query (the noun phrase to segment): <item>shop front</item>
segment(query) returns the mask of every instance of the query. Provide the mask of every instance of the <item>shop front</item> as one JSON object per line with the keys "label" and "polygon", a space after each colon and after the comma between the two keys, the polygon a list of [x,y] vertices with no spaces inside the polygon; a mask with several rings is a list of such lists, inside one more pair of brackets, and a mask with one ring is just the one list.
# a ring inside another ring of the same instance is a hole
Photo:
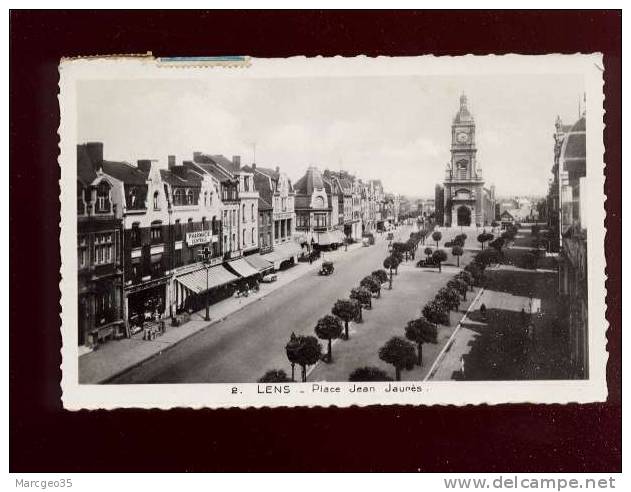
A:
{"label": "shop front", "polygon": [[168,279],[162,279],[162,280],[135,287],[126,291],[127,319],[130,332],[132,335],[142,330],[143,326],[146,322],[156,322],[165,317],[167,310],[167,297]]}
{"label": "shop front", "polygon": [[176,273],[173,284],[173,301],[175,314],[186,312],[191,313],[203,309],[207,302],[211,304],[232,296],[237,283],[240,277],[232,273],[221,264],[207,267],[197,264],[194,268]]}

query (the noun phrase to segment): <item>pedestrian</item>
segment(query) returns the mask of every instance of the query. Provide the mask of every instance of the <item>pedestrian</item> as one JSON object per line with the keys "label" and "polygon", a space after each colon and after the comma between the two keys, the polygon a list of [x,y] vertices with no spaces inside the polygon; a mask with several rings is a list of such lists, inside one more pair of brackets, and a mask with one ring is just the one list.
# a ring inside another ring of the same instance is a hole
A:
{"label": "pedestrian", "polygon": [[482,317],[485,318],[486,316],[487,309],[484,303],[482,303],[479,310]]}
{"label": "pedestrian", "polygon": [[460,360],[460,371],[462,379],[464,379],[465,375],[465,362],[464,357],[465,356],[461,355]]}
{"label": "pedestrian", "polygon": [[527,318],[526,313],[524,308],[522,308],[521,311],[520,315],[521,319],[522,326],[526,326]]}

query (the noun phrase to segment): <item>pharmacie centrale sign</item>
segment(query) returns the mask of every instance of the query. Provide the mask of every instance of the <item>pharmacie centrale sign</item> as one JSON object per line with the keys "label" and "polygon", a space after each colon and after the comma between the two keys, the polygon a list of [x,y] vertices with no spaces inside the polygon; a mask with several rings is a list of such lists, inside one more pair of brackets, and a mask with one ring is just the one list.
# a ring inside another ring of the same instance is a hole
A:
{"label": "pharmacie centrale sign", "polygon": [[195,245],[207,243],[211,241],[211,230],[206,230],[204,231],[191,232],[186,234],[186,242],[188,246],[193,246]]}

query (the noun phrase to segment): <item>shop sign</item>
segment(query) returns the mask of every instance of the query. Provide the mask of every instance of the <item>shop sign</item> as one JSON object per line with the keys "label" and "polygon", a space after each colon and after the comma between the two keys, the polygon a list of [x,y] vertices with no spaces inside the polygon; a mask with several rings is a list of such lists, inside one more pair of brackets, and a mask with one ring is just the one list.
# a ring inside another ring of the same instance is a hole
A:
{"label": "shop sign", "polygon": [[193,246],[201,244],[209,243],[211,240],[211,231],[209,230],[202,231],[192,232],[186,234],[186,242],[188,247]]}

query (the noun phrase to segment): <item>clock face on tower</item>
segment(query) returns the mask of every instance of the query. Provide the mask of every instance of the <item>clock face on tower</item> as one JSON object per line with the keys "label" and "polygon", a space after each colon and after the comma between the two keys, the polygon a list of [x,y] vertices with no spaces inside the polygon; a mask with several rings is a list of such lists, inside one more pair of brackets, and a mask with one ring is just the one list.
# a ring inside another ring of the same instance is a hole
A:
{"label": "clock face on tower", "polygon": [[457,142],[460,143],[467,143],[469,139],[469,137],[468,133],[464,132],[458,132],[456,136]]}

